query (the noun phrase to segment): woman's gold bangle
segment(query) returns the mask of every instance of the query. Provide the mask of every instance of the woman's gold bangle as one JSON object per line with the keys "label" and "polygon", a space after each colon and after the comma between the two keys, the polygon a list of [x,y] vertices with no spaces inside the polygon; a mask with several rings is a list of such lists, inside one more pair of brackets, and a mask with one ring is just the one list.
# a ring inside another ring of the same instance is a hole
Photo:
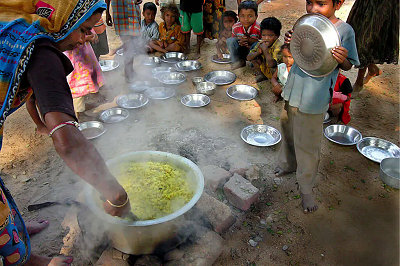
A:
{"label": "woman's gold bangle", "polygon": [[117,208],[121,208],[125,206],[129,202],[129,198],[127,195],[127,198],[125,202],[123,204],[119,205],[113,204],[111,201],[107,200],[107,203],[113,207]]}

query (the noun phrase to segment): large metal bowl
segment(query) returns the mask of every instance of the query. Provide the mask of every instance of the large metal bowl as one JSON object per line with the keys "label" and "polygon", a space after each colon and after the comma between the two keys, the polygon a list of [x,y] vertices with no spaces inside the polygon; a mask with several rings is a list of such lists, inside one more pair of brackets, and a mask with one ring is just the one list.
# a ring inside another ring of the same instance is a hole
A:
{"label": "large metal bowl", "polygon": [[184,54],[179,52],[170,52],[166,53],[160,57],[160,60],[165,63],[175,64],[175,63],[186,60],[187,58],[188,57]]}
{"label": "large metal bowl", "polygon": [[251,86],[247,85],[234,85],[227,88],[226,93],[228,96],[236,100],[246,101],[254,99],[258,94],[258,90],[255,88]]}
{"label": "large metal bowl", "polygon": [[107,164],[111,172],[118,178],[119,165],[128,162],[146,162],[150,161],[157,162],[166,162],[175,166],[183,170],[186,174],[189,184],[193,186],[194,194],[193,198],[181,208],[173,213],[154,220],[138,221],[133,222],[117,218],[106,214],[99,203],[99,194],[89,184],[85,188],[85,195],[88,206],[106,227],[110,238],[112,242],[113,247],[125,253],[137,255],[142,254],[152,254],[158,245],[171,238],[175,235],[180,227],[182,220],[182,215],[191,209],[196,203],[202,195],[204,187],[204,178],[199,168],[191,161],[183,157],[169,153],[154,151],[142,151],[140,152],[134,152],[122,155],[108,161]]}
{"label": "large metal bowl", "polygon": [[199,70],[202,66],[200,62],[196,60],[184,60],[186,61],[182,61],[175,64],[175,69],[178,71],[182,71],[186,72],[190,71]]}
{"label": "large metal bowl", "polygon": [[380,163],[383,159],[388,158],[394,157],[396,158],[400,158],[400,148],[396,145],[386,140],[373,137],[365,137],[361,141],[357,143],[357,148],[360,153],[367,158],[375,162]]}
{"label": "large metal bowl", "polygon": [[130,93],[132,94],[123,95],[119,96],[116,101],[117,105],[123,108],[130,109],[134,109],[139,108],[144,106],[148,103],[148,99],[144,94],[136,93]]}
{"label": "large metal bowl", "polygon": [[186,78],[186,76],[184,73],[178,72],[164,72],[166,73],[162,73],[157,77],[160,82],[166,85],[177,85],[182,83],[185,82]]}
{"label": "large metal bowl", "polygon": [[105,110],[101,113],[99,117],[102,122],[107,123],[116,123],[120,122],[124,120],[129,117],[129,112],[125,109],[116,107]]}
{"label": "large metal bowl", "polygon": [[205,75],[204,79],[206,81],[215,83],[217,85],[225,85],[233,83],[236,79],[236,75],[233,72],[229,71],[212,71]]}
{"label": "large metal bowl", "polygon": [[400,158],[386,158],[381,161],[380,166],[380,177],[384,183],[394,188],[399,189],[400,187]]}
{"label": "large metal bowl", "polygon": [[335,143],[342,145],[354,145],[358,143],[362,138],[362,134],[357,130],[349,126],[343,125],[331,125],[327,127],[326,127],[324,131],[324,134],[327,139]]}
{"label": "large metal bowl", "polygon": [[266,125],[252,125],[245,127],[241,132],[241,136],[242,140],[246,142],[246,143],[254,146],[263,147],[272,146],[280,142],[281,138],[281,133],[276,129],[270,126]]}
{"label": "large metal bowl", "polygon": [[216,85],[214,83],[210,82],[201,82],[196,85],[196,89],[197,93],[202,94],[209,95],[209,96],[214,94],[216,89]]}
{"label": "large metal bowl", "polygon": [[324,16],[319,14],[306,14],[297,20],[293,28],[293,33],[291,38],[290,47],[291,52],[296,63],[304,72],[313,77],[321,77],[329,75],[337,66],[338,64],[332,55],[331,51],[335,46],[341,46],[339,34],[336,28],[330,20]]}
{"label": "large metal bowl", "polygon": [[201,94],[188,94],[190,95],[185,95],[185,96],[181,98],[181,103],[186,106],[189,107],[194,108],[203,107],[209,104],[210,103],[210,99],[207,95]]}
{"label": "large metal bowl", "polygon": [[114,60],[100,60],[99,62],[102,72],[106,72],[111,71],[119,67],[119,65],[118,61]]}
{"label": "large metal bowl", "polygon": [[106,131],[106,129],[102,123],[98,121],[89,121],[80,123],[78,128],[86,138],[87,139],[89,140],[97,138],[104,134]]}

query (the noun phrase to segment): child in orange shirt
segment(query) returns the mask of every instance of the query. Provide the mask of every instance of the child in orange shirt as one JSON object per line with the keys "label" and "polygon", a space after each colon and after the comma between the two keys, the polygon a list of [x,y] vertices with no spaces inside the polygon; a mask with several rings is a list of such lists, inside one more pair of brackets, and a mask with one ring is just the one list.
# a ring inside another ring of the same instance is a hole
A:
{"label": "child in orange shirt", "polygon": [[185,37],[181,31],[181,27],[179,24],[179,10],[175,4],[170,4],[161,8],[161,15],[164,22],[160,23],[159,27],[160,39],[158,40],[154,40],[149,43],[150,47],[156,51],[165,53],[170,52],[183,52],[185,43]]}

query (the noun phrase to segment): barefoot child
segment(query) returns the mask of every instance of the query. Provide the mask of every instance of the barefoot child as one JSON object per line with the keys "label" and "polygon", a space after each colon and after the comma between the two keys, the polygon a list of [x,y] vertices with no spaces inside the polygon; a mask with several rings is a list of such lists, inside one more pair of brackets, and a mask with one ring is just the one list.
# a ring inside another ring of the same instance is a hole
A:
{"label": "barefoot child", "polygon": [[183,52],[184,48],[184,36],[181,31],[181,27],[178,23],[179,11],[175,4],[169,4],[161,8],[161,16],[164,22],[160,23],[159,28],[160,37],[159,40],[154,40],[149,43],[150,47],[155,50],[163,53],[172,52]]}
{"label": "barefoot child", "polygon": [[271,79],[272,91],[275,95],[274,102],[276,102],[282,99],[281,95],[282,91],[282,87],[286,84],[289,72],[294,62],[292,55],[290,51],[290,47],[289,44],[284,43],[281,47],[282,59],[283,63],[279,64],[273,75]]}
{"label": "barefoot child", "polygon": [[142,38],[144,42],[145,48],[147,52],[153,52],[153,50],[149,45],[150,41],[157,40],[159,39],[159,25],[155,21],[155,17],[157,12],[157,8],[155,4],[151,2],[148,2],[144,4],[143,9],[143,15],[144,19],[141,22],[141,32]]}
{"label": "barefoot child", "polygon": [[232,29],[233,25],[238,21],[237,14],[233,11],[226,11],[225,13],[224,11],[222,18],[223,26],[224,28],[220,31],[218,40],[216,44],[218,58],[222,59],[223,55],[229,53],[227,46],[227,39],[231,37],[232,35]]}
{"label": "barefoot child", "polygon": [[245,1],[239,4],[238,10],[239,18],[239,22],[235,23],[232,28],[232,37],[227,40],[227,45],[231,55],[232,63],[232,69],[235,69],[243,67],[246,65],[246,58],[249,52],[257,43],[261,37],[260,26],[257,22],[258,7],[256,3],[252,1]]}
{"label": "barefoot child", "polygon": [[[312,189],[314,185],[318,170],[324,115],[327,110],[331,101],[331,94],[338,75],[339,69],[350,70],[352,66],[359,64],[355,40],[355,34],[351,26],[337,18],[334,12],[340,8],[345,0],[307,0],[306,5],[307,13],[318,13],[328,18],[335,26],[339,34],[342,46],[337,46],[331,50],[332,55],[338,63],[338,67],[333,72],[326,76],[316,78],[308,75],[300,69],[295,61],[290,71],[287,82],[283,89],[282,96],[285,101],[284,109],[281,114],[282,142],[278,157],[278,164],[275,170],[275,174],[279,176],[296,171],[296,176],[299,186],[302,199],[302,208],[305,213],[316,211],[318,207],[314,197]],[[292,31],[286,32],[285,42],[290,44]]]}
{"label": "barefoot child", "polygon": [[282,46],[281,40],[278,40],[282,26],[280,21],[274,17],[264,18],[260,25],[261,33],[261,39],[256,45],[250,52],[247,57],[247,60],[252,62],[256,70],[257,77],[256,78],[256,82],[260,82],[267,79],[271,79],[274,72],[275,72],[277,64],[281,62],[282,58],[280,47]]}

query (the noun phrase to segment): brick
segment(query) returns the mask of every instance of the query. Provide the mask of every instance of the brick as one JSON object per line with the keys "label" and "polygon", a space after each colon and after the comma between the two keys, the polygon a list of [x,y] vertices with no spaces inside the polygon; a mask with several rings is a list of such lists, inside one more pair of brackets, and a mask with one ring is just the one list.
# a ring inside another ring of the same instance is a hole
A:
{"label": "brick", "polygon": [[248,210],[250,208],[251,204],[258,200],[259,193],[259,189],[255,187],[247,180],[238,174],[234,174],[228,182],[224,185],[224,189],[225,195],[230,203],[234,206],[244,211]]}
{"label": "brick", "polygon": [[232,175],[236,173],[237,174],[242,175],[240,176],[245,176],[246,171],[248,171],[250,167],[250,165],[244,162],[240,161],[238,162],[237,162],[233,165],[231,167],[229,171]]}
{"label": "brick", "polygon": [[260,169],[259,167],[255,165],[251,165],[247,171],[245,171],[245,173],[244,177],[248,180],[250,181],[257,180],[260,178]]}
{"label": "brick", "polygon": [[201,169],[205,179],[205,184],[207,188],[214,192],[220,187],[222,188],[222,187],[226,182],[232,175],[230,172],[225,170],[225,169],[212,165],[207,165],[209,166],[202,167]]}
{"label": "brick", "polygon": [[203,193],[202,197],[198,201],[196,206],[210,222],[213,227],[214,231],[218,233],[223,233],[228,229],[235,223],[236,219],[233,215],[229,206],[210,196],[206,193]]}
{"label": "brick", "polygon": [[117,266],[115,265],[122,266],[129,266],[129,264],[126,260],[122,259],[123,256],[121,252],[120,256],[121,255],[120,258],[113,258],[116,257],[120,257],[118,256],[116,256],[116,251],[115,253],[114,249],[108,249],[104,251],[99,259],[96,263],[95,266]]}
{"label": "brick", "polygon": [[218,258],[222,252],[223,246],[223,240],[220,235],[212,231],[208,231],[207,233],[192,245],[188,245],[181,248],[184,253],[184,257],[179,260],[174,260],[169,262],[164,265],[168,266],[208,266],[213,265]]}

